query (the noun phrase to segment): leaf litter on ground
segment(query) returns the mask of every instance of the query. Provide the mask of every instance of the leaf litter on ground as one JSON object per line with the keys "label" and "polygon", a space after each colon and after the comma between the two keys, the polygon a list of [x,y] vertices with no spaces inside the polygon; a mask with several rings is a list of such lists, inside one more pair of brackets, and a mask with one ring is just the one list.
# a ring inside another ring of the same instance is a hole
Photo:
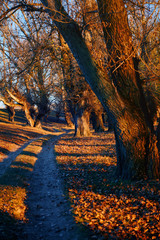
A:
{"label": "leaf litter on ground", "polygon": [[160,184],[159,180],[155,181],[147,180],[131,182],[126,182],[116,178],[116,156],[115,143],[113,133],[106,133],[95,134],[91,137],[85,138],[73,138],[73,135],[67,135],[62,137],[57,143],[55,147],[57,165],[59,166],[61,175],[64,180],[66,194],[70,200],[74,216],[76,222],[84,225],[93,231],[97,236],[102,235],[106,239],[160,239]]}

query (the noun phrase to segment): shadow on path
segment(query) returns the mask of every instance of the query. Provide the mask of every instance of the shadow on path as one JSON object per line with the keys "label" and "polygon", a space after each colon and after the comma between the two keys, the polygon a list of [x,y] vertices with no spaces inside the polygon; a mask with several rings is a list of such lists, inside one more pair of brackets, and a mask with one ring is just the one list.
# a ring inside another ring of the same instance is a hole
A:
{"label": "shadow on path", "polygon": [[68,202],[63,193],[63,186],[59,174],[56,163],[54,152],[54,146],[55,142],[62,134],[57,137],[52,137],[49,141],[45,143],[41,152],[39,153],[38,158],[34,167],[34,171],[32,172],[30,182],[29,180],[28,195],[26,202],[28,209],[26,215],[29,222],[23,225],[22,234],[20,239],[31,240],[41,240],[39,239],[48,240],[89,240],[88,236],[85,232],[81,231],[74,221],[71,210],[69,206]]}
{"label": "shadow on path", "polygon": [[11,152],[8,157],[3,159],[3,162],[0,162],[0,177],[4,174],[7,168],[11,163],[23,150],[24,149],[31,143],[34,141],[39,139],[40,137],[36,138],[35,138],[29,141],[22,146],[17,150],[15,152]]}

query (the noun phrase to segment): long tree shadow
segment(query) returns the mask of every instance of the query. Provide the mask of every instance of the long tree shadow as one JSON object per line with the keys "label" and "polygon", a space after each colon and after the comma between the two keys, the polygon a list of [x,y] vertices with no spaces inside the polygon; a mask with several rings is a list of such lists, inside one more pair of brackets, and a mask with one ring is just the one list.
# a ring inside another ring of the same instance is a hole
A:
{"label": "long tree shadow", "polygon": [[0,152],[7,155],[11,152],[6,148],[0,147]]}
{"label": "long tree shadow", "polygon": [[[66,138],[64,137],[59,141],[55,147],[57,165],[59,166],[61,175],[64,181],[65,189],[67,195],[71,203],[76,222],[84,225],[95,233],[98,240],[101,233],[103,237],[102,239],[159,239],[160,235],[159,234],[160,228],[159,224],[160,216],[160,204],[159,200],[160,186],[160,181],[151,181],[127,182],[117,178],[116,173],[116,163],[113,152],[111,153],[115,146],[111,147],[113,143],[109,146],[109,141],[107,137],[102,140],[94,138],[88,139],[78,139]],[[90,153],[89,151],[88,146],[92,147]]]}
{"label": "long tree shadow", "polygon": [[38,156],[47,140],[47,137],[42,137],[41,139],[37,140],[26,147],[12,162],[5,172],[0,178],[0,239],[4,240],[21,239],[20,235],[23,228],[23,224],[25,224],[27,220],[26,215],[27,207],[25,202],[27,197],[28,191],[28,180],[34,170],[34,166],[38,158]]}
{"label": "long tree shadow", "polygon": [[33,139],[27,142],[19,148],[14,152],[10,152],[7,150],[6,154],[8,154],[8,157],[4,158],[2,162],[0,162],[0,176],[4,173],[6,168],[11,164],[9,163],[15,164],[14,162],[11,162],[23,151],[23,155],[33,156],[36,157],[36,154],[28,151],[23,150],[24,149],[33,141],[35,140]]}
{"label": "long tree shadow", "polygon": [[[17,223],[18,223],[15,219],[15,218],[11,216],[11,215],[6,212],[4,212],[0,210],[0,239],[3,240],[18,240],[18,237],[19,233],[18,235],[19,229],[17,227]],[[15,230],[16,228],[16,232]]]}

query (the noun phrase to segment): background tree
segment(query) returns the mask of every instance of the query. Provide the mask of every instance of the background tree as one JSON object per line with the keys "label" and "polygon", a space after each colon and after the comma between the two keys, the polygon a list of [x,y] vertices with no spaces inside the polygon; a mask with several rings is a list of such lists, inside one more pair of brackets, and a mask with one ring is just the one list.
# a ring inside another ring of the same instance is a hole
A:
{"label": "background tree", "polygon": [[66,44],[60,35],[61,46],[62,48],[62,67],[64,82],[64,88],[66,92],[66,97],[67,103],[73,118],[75,127],[75,136],[87,136],[91,135],[90,128],[90,124],[91,112],[92,114],[92,120],[91,122],[96,132],[97,131],[104,131],[104,127],[102,117],[103,108],[95,95],[92,91],[87,83],[86,83],[82,73],[77,64]]}
{"label": "background tree", "polygon": [[[159,136],[154,128],[154,118],[157,116],[150,111],[150,100],[148,100],[146,93],[146,89],[140,73],[140,60],[142,63],[142,56],[139,60],[139,54],[134,44],[131,30],[129,26],[128,17],[126,7],[122,0],[97,0],[98,6],[98,10],[105,43],[105,48],[107,53],[106,66],[98,64],[95,58],[85,41],[81,27],[74,17],[69,16],[66,10],[62,5],[60,0],[40,0],[44,6],[44,11],[47,12],[63,36],[78,63],[85,78],[101,102],[113,121],[117,152],[117,157],[118,173],[125,178],[141,178],[148,177],[159,178],[160,169],[159,158]],[[154,109],[156,113],[158,107],[155,97]],[[145,4],[145,9],[149,6]],[[159,77],[157,81],[159,84]]]}
{"label": "background tree", "polygon": [[[28,121],[31,126],[40,127],[41,125],[41,120],[48,112],[50,108],[50,98],[53,93],[53,82],[51,82],[51,78],[53,80],[55,74],[53,65],[53,50],[51,56],[50,48],[53,43],[47,43],[43,35],[45,31],[44,29],[46,25],[45,21],[38,22],[38,16],[21,12],[21,17],[17,16],[12,16],[10,20],[8,20],[8,29],[2,32],[2,37],[5,38],[6,48],[2,50],[10,62],[12,70],[8,76],[8,78],[13,84],[9,86],[6,79],[6,87],[8,88],[10,97],[23,106]],[[50,33],[48,27],[46,31],[46,37]],[[14,28],[10,27],[12,22],[14,23]],[[35,115],[35,105],[37,110]]]}

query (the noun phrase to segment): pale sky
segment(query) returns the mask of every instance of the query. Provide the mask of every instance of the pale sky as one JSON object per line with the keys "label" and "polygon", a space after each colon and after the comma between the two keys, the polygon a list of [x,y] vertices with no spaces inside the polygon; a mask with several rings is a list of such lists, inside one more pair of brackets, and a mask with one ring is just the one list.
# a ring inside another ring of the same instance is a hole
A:
{"label": "pale sky", "polygon": [[0,103],[0,108],[4,108],[5,106],[1,100]]}

